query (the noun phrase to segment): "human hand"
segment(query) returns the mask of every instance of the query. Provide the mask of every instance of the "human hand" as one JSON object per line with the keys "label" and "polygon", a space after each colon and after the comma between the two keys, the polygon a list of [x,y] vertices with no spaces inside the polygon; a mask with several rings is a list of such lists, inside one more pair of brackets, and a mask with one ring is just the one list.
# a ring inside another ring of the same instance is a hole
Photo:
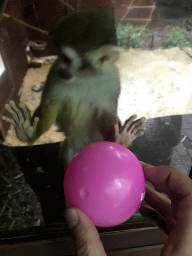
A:
{"label": "human hand", "polygon": [[[188,256],[192,255],[192,181],[184,174],[176,168],[171,166],[160,166],[156,167],[143,163],[141,163],[143,167],[146,179],[152,183],[159,192],[156,191],[146,184],[146,194],[145,199],[152,208],[145,206],[140,206],[140,213],[144,216],[157,223],[157,225],[169,235],[167,241],[162,249],[161,256]],[[68,208],[65,213],[66,220],[71,228],[77,251],[77,255],[85,256],[106,256],[103,246],[101,242],[96,228],[92,221],[80,210],[76,208]],[[168,195],[170,199],[161,194],[160,191]]]}
{"label": "human hand", "polygon": [[[161,256],[188,256],[192,255],[192,180],[176,168],[172,166],[159,166],[155,167],[141,162],[144,172],[146,180],[152,183],[156,189],[155,190],[146,184],[146,190],[145,201],[152,207],[142,206],[140,208],[140,213],[144,216],[153,221],[164,231],[168,234],[168,238],[165,244],[162,249]],[[160,193],[162,192],[169,196],[169,198]]]}
{"label": "human hand", "polygon": [[67,208],[65,212],[65,217],[71,229],[73,235],[76,248],[78,256],[105,256],[108,254],[106,254],[97,230],[95,226],[92,221],[88,218],[86,214],[81,211],[80,209],[76,208],[72,207],[74,208]]}

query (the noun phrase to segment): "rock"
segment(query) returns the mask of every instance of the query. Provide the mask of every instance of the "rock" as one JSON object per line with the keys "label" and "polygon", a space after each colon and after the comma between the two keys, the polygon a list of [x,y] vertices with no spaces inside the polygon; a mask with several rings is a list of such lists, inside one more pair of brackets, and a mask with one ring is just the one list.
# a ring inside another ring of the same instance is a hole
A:
{"label": "rock", "polygon": [[192,48],[188,47],[184,47],[183,50],[184,51],[189,55],[190,55],[191,59],[192,57]]}

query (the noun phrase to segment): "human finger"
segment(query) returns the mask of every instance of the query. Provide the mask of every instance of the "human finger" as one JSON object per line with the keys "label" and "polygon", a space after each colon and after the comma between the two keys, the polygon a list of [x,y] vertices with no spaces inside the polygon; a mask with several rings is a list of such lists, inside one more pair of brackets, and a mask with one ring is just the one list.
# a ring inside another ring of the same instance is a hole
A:
{"label": "human finger", "polygon": [[172,213],[176,223],[174,232],[176,232],[178,237],[176,244],[182,244],[183,239],[188,244],[192,243],[192,203],[191,205],[192,199],[192,180],[176,168],[172,166],[156,166],[147,165],[141,162],[144,172],[146,179],[152,183],[158,191],[163,192],[168,195],[171,200]]}
{"label": "human finger", "polygon": [[[172,203],[172,210],[175,218],[178,219],[186,219],[186,215],[188,212],[188,218],[189,216],[192,220],[192,206],[191,202],[192,198],[192,180],[176,168],[172,166],[154,166],[142,164],[146,180],[147,180],[152,183],[159,192],[162,192],[168,195]],[[178,211],[178,201],[179,203],[179,207],[181,210]],[[190,221],[191,223],[191,227],[192,225],[192,221]],[[185,209],[185,210],[182,211],[182,209]]]}
{"label": "human finger", "polygon": [[146,188],[145,199],[147,203],[160,213],[163,215],[161,216],[165,216],[167,215],[171,217],[172,216],[171,201],[171,200],[162,194],[155,190],[153,188],[146,184]]}
{"label": "human finger", "polygon": [[169,223],[166,223],[163,217],[159,212],[152,208],[144,205],[142,205],[139,209],[140,214],[148,219],[153,222],[160,228],[168,235],[170,234],[171,228],[169,225]]}
{"label": "human finger", "polygon": [[101,241],[97,230],[95,226],[92,221],[88,218],[88,216],[79,209],[77,208],[67,208],[65,212],[65,217],[72,231],[76,247],[77,253],[77,255],[82,256],[106,256],[106,254],[103,245]]}
{"label": "human finger", "polygon": [[164,166],[154,166],[150,165],[140,162],[143,168],[146,179],[154,185],[157,190],[166,194],[171,198],[169,199],[174,199],[176,193],[179,198],[176,199],[178,199],[184,196],[192,193],[192,180],[186,175],[176,168],[172,166],[168,165]]}
{"label": "human finger", "polygon": [[[145,201],[153,208],[150,208],[153,214],[151,216],[153,219],[153,221],[155,217],[157,218],[156,221],[157,225],[168,234],[172,231],[175,226],[175,220],[173,216],[170,199],[165,196],[152,188],[148,185],[146,183],[146,188]],[[150,213],[148,209],[146,209],[146,213],[148,214],[148,212]]]}

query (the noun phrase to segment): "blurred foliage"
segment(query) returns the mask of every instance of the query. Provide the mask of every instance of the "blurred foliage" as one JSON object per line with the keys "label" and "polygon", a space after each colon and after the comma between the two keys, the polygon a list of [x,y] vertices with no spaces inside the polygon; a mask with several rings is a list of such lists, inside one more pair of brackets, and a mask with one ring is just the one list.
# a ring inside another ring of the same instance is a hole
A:
{"label": "blurred foliage", "polygon": [[170,36],[165,38],[164,46],[169,49],[173,47],[179,47],[181,49],[185,47],[192,47],[192,33],[186,30],[187,29],[182,29],[177,27],[175,28],[173,28],[170,32]]}
{"label": "blurred foliage", "polygon": [[189,31],[191,31],[192,29],[192,16],[185,18],[182,20],[182,22],[177,23],[178,27],[183,28],[184,28]]}
{"label": "blurred foliage", "polygon": [[116,31],[117,33],[118,45],[126,49],[135,49],[140,48],[142,47],[143,39],[147,37],[151,37],[152,35],[152,33],[147,29],[143,26],[136,26],[138,27],[129,24],[125,25],[125,26],[119,23],[117,26]]}

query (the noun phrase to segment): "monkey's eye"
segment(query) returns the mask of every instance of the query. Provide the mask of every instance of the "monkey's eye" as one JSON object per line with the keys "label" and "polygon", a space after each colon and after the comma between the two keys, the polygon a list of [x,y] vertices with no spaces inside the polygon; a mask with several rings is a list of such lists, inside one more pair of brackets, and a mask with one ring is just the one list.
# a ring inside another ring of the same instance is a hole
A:
{"label": "monkey's eye", "polygon": [[65,55],[62,55],[62,60],[69,66],[71,65],[71,61],[72,62],[70,58]]}
{"label": "monkey's eye", "polygon": [[99,60],[102,65],[104,62],[109,60],[109,57],[107,55],[103,55],[105,56],[102,56]]}

